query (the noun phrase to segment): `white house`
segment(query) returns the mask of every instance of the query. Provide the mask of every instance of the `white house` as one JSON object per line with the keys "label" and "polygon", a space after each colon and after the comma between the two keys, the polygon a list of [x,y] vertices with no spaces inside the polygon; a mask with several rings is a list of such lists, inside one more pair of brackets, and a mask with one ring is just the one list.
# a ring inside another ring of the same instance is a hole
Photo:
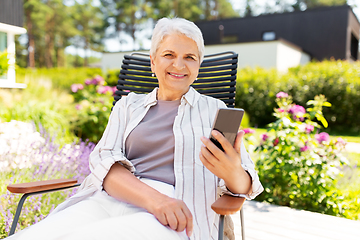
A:
{"label": "white house", "polygon": [[0,52],[6,51],[8,55],[9,63],[9,68],[7,73],[0,77],[0,88],[25,88],[27,84],[16,83],[15,72],[15,35],[22,34],[26,33],[26,29],[22,27],[23,16],[23,6],[21,0],[0,0]]}
{"label": "white house", "polygon": [[[288,68],[300,65],[305,64],[311,60],[311,58],[308,53],[303,52],[301,48],[289,42],[282,39],[278,39],[280,40],[255,42],[209,45],[205,46],[205,55],[210,54],[228,51],[233,51],[239,54],[238,68],[241,68],[249,66],[250,67],[274,68],[281,72],[286,72]],[[120,69],[122,63],[121,62],[125,54],[129,54],[132,52],[119,52],[115,53],[103,53],[101,63],[102,70],[105,72],[110,69]],[[142,50],[136,52],[148,53],[149,51]]]}

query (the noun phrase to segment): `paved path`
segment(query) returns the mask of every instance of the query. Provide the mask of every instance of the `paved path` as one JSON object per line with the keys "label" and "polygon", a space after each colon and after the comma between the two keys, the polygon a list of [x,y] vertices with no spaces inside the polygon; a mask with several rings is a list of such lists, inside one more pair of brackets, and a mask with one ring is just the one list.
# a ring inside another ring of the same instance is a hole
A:
{"label": "paved path", "polygon": [[345,147],[346,150],[350,152],[355,152],[360,153],[360,143],[358,143],[348,142]]}
{"label": "paved path", "polygon": [[[331,240],[360,240],[360,221],[356,221],[307,211],[302,211],[280,206],[271,205],[266,203],[262,203],[254,201],[246,201],[244,205],[245,231],[246,240]],[[241,236],[240,219],[239,214],[232,215],[235,227],[236,240],[241,240]]]}
{"label": "paved path", "polygon": [[[332,240],[360,240],[360,221],[356,221],[307,211],[301,211],[281,206],[271,205],[267,203],[262,203],[254,201],[246,201],[244,205],[245,231],[245,236],[246,240]],[[239,213],[232,215],[235,227],[236,240],[241,240],[241,229]],[[346,146],[346,151],[360,153],[360,143],[355,143],[349,142]]]}

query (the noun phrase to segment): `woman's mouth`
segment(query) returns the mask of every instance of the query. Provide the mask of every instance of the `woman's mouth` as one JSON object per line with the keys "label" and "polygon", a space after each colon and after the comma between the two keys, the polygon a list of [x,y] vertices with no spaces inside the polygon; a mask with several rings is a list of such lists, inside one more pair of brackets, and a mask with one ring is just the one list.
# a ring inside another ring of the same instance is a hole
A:
{"label": "woman's mouth", "polygon": [[187,75],[183,74],[179,74],[171,73],[169,71],[169,75],[174,76],[180,78],[178,77],[183,77]]}

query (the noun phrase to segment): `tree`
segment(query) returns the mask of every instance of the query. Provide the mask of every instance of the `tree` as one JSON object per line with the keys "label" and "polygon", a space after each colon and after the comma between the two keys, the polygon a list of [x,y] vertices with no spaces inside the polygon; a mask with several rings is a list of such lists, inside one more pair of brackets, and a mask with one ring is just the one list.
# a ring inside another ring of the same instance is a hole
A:
{"label": "tree", "polygon": [[28,41],[28,67],[33,68],[35,67],[35,52],[36,48],[35,43],[37,42],[36,39],[40,34],[41,36],[41,26],[45,26],[45,18],[47,9],[46,7],[41,1],[37,0],[24,0],[25,28],[26,26],[27,31]]}
{"label": "tree", "polygon": [[347,0],[297,0],[295,4],[293,4],[293,8],[297,10],[300,9],[301,11],[301,6],[303,6],[306,8],[311,8],[323,6],[330,6],[343,5],[347,3]]}
{"label": "tree", "polygon": [[92,0],[82,1],[82,4],[76,2],[72,8],[72,15],[77,31],[77,37],[73,40],[77,41],[78,40],[82,41],[85,52],[84,66],[88,66],[88,57],[87,53],[90,49],[98,51],[101,51],[103,48],[102,40],[104,36],[105,30],[106,25],[104,19],[103,14],[99,8],[94,6]]}
{"label": "tree", "polygon": [[[206,20],[234,17],[239,15],[234,10],[229,0],[150,0],[100,0],[103,6],[103,10],[106,16],[108,23],[113,25],[116,31],[111,36],[120,36],[122,32],[130,35],[135,43],[136,39],[135,32],[140,32],[146,27],[150,20],[154,25],[154,22],[163,17],[179,17],[187,19],[191,21]],[[124,40],[119,37],[120,41]]]}
{"label": "tree", "polygon": [[[103,9],[107,22],[115,27],[115,34],[120,37],[120,33],[124,32],[132,37],[133,41],[133,46],[135,46],[135,32],[141,30],[142,23],[145,23],[151,10],[150,6],[146,0],[100,0],[104,8]],[[111,35],[114,36],[114,34]]]}

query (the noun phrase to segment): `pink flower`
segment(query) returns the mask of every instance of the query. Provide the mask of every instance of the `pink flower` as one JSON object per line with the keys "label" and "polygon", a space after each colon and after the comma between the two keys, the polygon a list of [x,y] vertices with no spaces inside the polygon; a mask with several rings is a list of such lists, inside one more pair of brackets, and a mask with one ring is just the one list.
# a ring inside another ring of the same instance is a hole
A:
{"label": "pink flower", "polygon": [[76,110],[81,110],[83,108],[82,105],[78,104],[75,106]]}
{"label": "pink flower", "polygon": [[308,134],[312,132],[314,130],[314,126],[309,124],[306,124],[305,128],[305,132]]}
{"label": "pink flower", "polygon": [[279,140],[280,139],[276,138],[273,143],[274,146],[277,146],[279,142]]}
{"label": "pink flower", "polygon": [[319,143],[326,142],[330,140],[329,134],[325,132],[322,132],[318,134],[315,134],[315,138]]}
{"label": "pink flower", "polygon": [[248,128],[246,128],[242,130],[246,133],[244,134],[251,134],[255,133],[255,130]]}
{"label": "pink flower", "polygon": [[277,111],[281,113],[285,111],[284,109],[280,108],[278,108]]}
{"label": "pink flower", "polygon": [[104,85],[105,84],[105,80],[100,76],[96,76],[92,81],[93,84],[96,85]]}
{"label": "pink flower", "polygon": [[302,152],[306,152],[304,151],[310,150],[310,147],[306,145],[300,148],[301,153]]}
{"label": "pink flower", "polygon": [[88,85],[92,84],[92,80],[90,79],[86,79],[85,82],[86,85]]}
{"label": "pink flower", "polygon": [[117,90],[117,87],[115,86],[113,88],[112,86],[112,91],[114,94]]}
{"label": "pink flower", "polygon": [[86,85],[98,85],[103,86],[105,84],[105,80],[100,76],[96,76],[95,78],[91,79],[86,79],[85,82]]}
{"label": "pink flower", "polygon": [[110,86],[100,86],[97,88],[97,92],[101,94],[105,94],[108,93],[108,92],[113,94],[114,92],[114,88]]}
{"label": "pink flower", "polygon": [[282,92],[280,92],[276,94],[276,98],[284,98],[288,97],[288,94],[284,92],[280,91]]}
{"label": "pink flower", "polygon": [[265,141],[270,137],[266,134],[262,134],[261,137],[262,141]]}
{"label": "pink flower", "polygon": [[306,112],[305,108],[299,105],[294,105],[287,111],[291,114],[292,114],[294,120],[298,120],[302,121],[304,120],[303,116]]}
{"label": "pink flower", "polygon": [[82,90],[84,88],[82,84],[72,84],[71,86],[71,90],[74,94],[75,93],[79,90]]}
{"label": "pink flower", "polygon": [[340,137],[338,138],[337,139],[335,144],[340,146],[343,147],[347,144],[345,140]]}

